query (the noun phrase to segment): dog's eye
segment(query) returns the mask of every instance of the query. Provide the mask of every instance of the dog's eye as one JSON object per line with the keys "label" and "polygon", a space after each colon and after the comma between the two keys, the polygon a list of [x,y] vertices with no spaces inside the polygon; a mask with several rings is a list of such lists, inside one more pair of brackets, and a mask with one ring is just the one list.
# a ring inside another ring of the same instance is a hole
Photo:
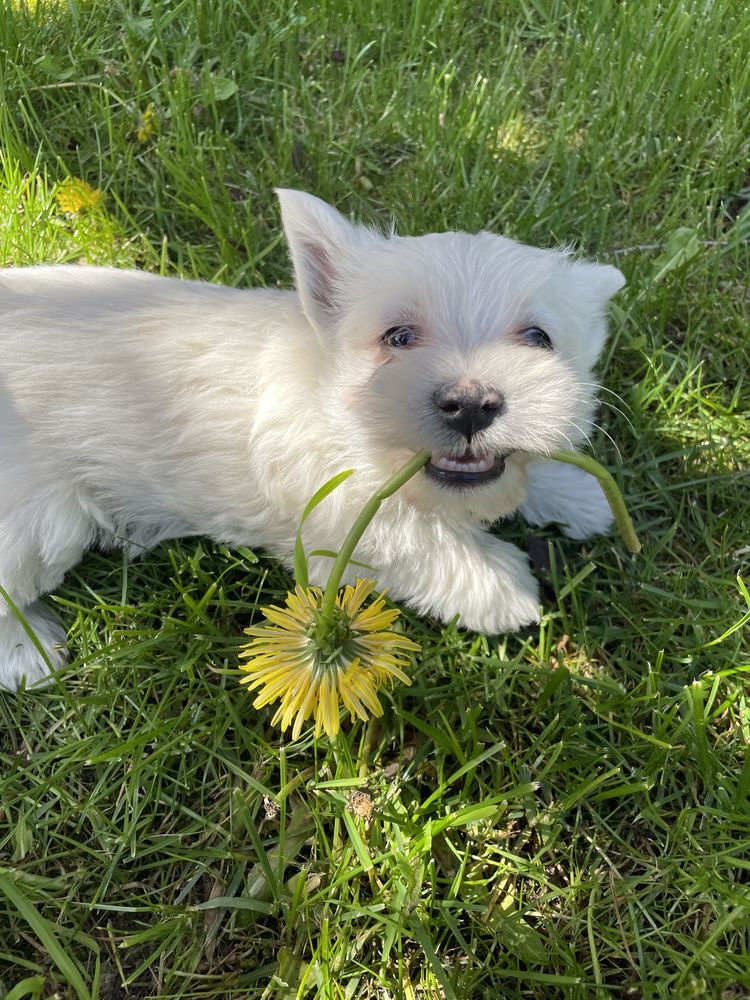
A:
{"label": "dog's eye", "polygon": [[392,327],[385,331],[380,340],[389,347],[398,348],[404,348],[413,344],[417,338],[417,332],[413,327],[401,325]]}
{"label": "dog's eye", "polygon": [[551,350],[553,347],[551,340],[547,333],[539,327],[530,327],[523,330],[520,335],[522,340],[527,344],[531,346],[539,347]]}

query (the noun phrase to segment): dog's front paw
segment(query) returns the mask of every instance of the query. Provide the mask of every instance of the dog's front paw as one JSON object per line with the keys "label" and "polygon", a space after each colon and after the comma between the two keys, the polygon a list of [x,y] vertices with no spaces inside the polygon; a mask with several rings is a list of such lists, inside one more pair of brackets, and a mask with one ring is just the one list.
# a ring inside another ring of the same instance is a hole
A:
{"label": "dog's front paw", "polygon": [[539,600],[535,592],[510,595],[506,593],[497,595],[497,603],[478,607],[467,605],[459,617],[458,626],[488,635],[495,635],[518,631],[524,627],[536,624],[539,620]]}
{"label": "dog's front paw", "polygon": [[604,534],[610,530],[614,519],[610,505],[598,480],[577,467],[566,466],[572,471],[581,475],[586,481],[582,483],[582,488],[585,494],[585,501],[578,507],[572,507],[568,510],[565,522],[562,527],[562,531],[567,537],[578,540],[584,539],[593,535]]}
{"label": "dog's front paw", "polygon": [[[417,597],[414,593],[405,599],[420,612],[430,614],[447,623],[458,617],[458,627],[491,635],[515,631],[539,620],[538,585],[530,570],[527,558],[520,550],[483,532],[477,532],[475,545],[463,548],[460,562],[451,561],[449,566],[437,564],[433,567],[432,584]],[[424,567],[420,576],[424,579]]]}
{"label": "dog's front paw", "polygon": [[21,624],[15,617],[7,614],[0,617],[0,689],[17,690],[24,680],[26,687],[50,681],[50,664],[54,671],[63,666],[68,658],[63,648],[66,641],[65,632],[49,611],[40,603],[23,610],[26,620],[46,655],[46,661]]}
{"label": "dog's front paw", "polygon": [[525,519],[532,524],[560,523],[563,533],[572,539],[582,539],[592,535],[606,533],[612,525],[613,516],[604,492],[596,479],[579,467],[557,462],[546,462],[533,463],[528,469],[529,491],[527,500],[520,509]]}
{"label": "dog's front paw", "polygon": [[488,563],[482,572],[463,591],[459,598],[461,606],[459,625],[480,632],[491,635],[515,631],[539,621],[540,608],[537,582],[530,570],[526,556],[513,545],[492,539],[491,544],[482,552]]}
{"label": "dog's front paw", "polygon": [[[392,544],[396,527],[382,534],[389,546],[362,552],[362,559],[376,567],[378,586],[393,599],[401,601],[419,612],[449,624],[457,618],[459,627],[493,635],[517,630],[539,620],[538,587],[525,554],[512,544],[500,540],[476,526],[464,526],[460,529],[437,522],[422,524],[415,518],[416,528],[423,527],[423,532],[415,532],[415,523],[409,524],[411,535],[402,528],[401,545]],[[411,554],[410,558],[403,557],[404,548]]]}

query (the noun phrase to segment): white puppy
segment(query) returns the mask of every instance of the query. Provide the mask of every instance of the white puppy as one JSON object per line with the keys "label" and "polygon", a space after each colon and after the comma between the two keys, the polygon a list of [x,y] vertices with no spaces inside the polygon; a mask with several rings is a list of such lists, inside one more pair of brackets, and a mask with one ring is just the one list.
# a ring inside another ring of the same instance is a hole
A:
{"label": "white puppy", "polygon": [[[610,513],[596,482],[573,467],[544,462],[544,454],[582,442],[592,423],[592,368],[605,340],[605,303],[624,281],[615,268],[573,261],[563,253],[530,248],[488,233],[391,237],[351,224],[329,206],[304,192],[278,191],[296,278],[297,292],[234,289],[105,268],[38,267],[0,271],[0,583],[57,667],[66,635],[37,598],[55,588],[90,545],[126,546],[135,551],[175,536],[203,534],[230,545],[260,546],[290,565],[294,538],[304,504],[323,482],[345,467],[358,471],[311,516],[305,531],[306,550],[336,550],[367,497],[411,454],[425,447],[433,452],[430,465],[384,506],[355,553],[391,596],[425,613],[491,634],[519,628],[538,618],[537,588],[522,551],[484,531],[487,524],[520,508],[531,523],[561,521],[572,538],[607,529]],[[0,596],[0,687],[38,680],[49,668],[8,603]],[[323,584],[331,561],[322,555],[312,560],[311,580]]]}

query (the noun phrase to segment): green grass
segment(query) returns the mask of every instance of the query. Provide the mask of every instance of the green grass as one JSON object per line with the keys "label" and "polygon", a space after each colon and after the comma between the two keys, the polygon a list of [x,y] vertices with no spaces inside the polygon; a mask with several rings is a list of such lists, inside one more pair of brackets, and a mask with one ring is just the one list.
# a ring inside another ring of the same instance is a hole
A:
{"label": "green grass", "polygon": [[[742,0],[617,3],[539,2],[196,0],[5,3],[0,16],[0,264],[87,259],[242,285],[290,281],[272,186],[311,189],[346,212],[412,233],[445,228],[493,228],[540,246],[566,242],[623,268],[630,281],[613,308],[613,335],[602,366],[603,404],[594,454],[616,467],[645,548],[631,558],[615,536],[580,545],[512,523],[498,527],[503,536],[555,555],[543,578],[546,614],[539,630],[497,642],[405,615],[408,634],[424,645],[411,688],[394,689],[382,721],[352,727],[336,753],[308,737],[285,742],[236,681],[238,638],[259,604],[283,596],[289,578],[268,558],[188,540],[165,544],[136,563],[92,553],[53,599],[70,628],[71,666],[52,691],[0,695],[0,998],[25,998],[548,998],[738,998],[750,996],[750,654],[747,647],[750,501],[748,351],[750,11]],[[56,205],[56,185],[72,175],[104,191],[99,208],[72,218]],[[369,824],[355,814],[354,790],[366,791],[375,810]],[[139,138],[149,106],[156,128]]]}

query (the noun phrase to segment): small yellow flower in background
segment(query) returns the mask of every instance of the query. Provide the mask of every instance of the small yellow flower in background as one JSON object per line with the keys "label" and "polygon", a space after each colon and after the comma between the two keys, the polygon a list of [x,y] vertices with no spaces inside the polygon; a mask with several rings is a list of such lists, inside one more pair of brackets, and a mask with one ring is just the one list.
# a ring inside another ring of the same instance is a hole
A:
{"label": "small yellow flower in background", "polygon": [[292,737],[298,738],[305,720],[315,715],[315,737],[324,731],[332,739],[340,728],[339,707],[342,702],[354,721],[356,717],[366,721],[370,714],[379,717],[384,713],[376,692],[394,680],[411,683],[402,668],[407,665],[402,653],[421,648],[406,637],[388,630],[399,615],[398,609],[387,609],[382,595],[364,608],[375,587],[374,580],[361,579],[338,592],[330,619],[323,615],[323,591],[318,588],[297,586],[287,597],[284,607],[273,606],[261,610],[270,624],[245,630],[253,638],[240,655],[248,660],[240,669],[248,675],[240,680],[252,690],[260,689],[253,706],[259,708],[280,699],[280,705],[271,721],[286,730],[294,719]]}
{"label": "small yellow flower in background", "polygon": [[74,215],[84,210],[96,207],[102,199],[102,192],[98,189],[94,188],[85,181],[79,178],[66,178],[58,187],[56,194],[56,199],[60,208],[65,212]]}
{"label": "small yellow flower in background", "polygon": [[144,112],[140,115],[136,135],[139,142],[145,143],[157,132],[158,122],[155,115],[153,102],[149,102]]}

